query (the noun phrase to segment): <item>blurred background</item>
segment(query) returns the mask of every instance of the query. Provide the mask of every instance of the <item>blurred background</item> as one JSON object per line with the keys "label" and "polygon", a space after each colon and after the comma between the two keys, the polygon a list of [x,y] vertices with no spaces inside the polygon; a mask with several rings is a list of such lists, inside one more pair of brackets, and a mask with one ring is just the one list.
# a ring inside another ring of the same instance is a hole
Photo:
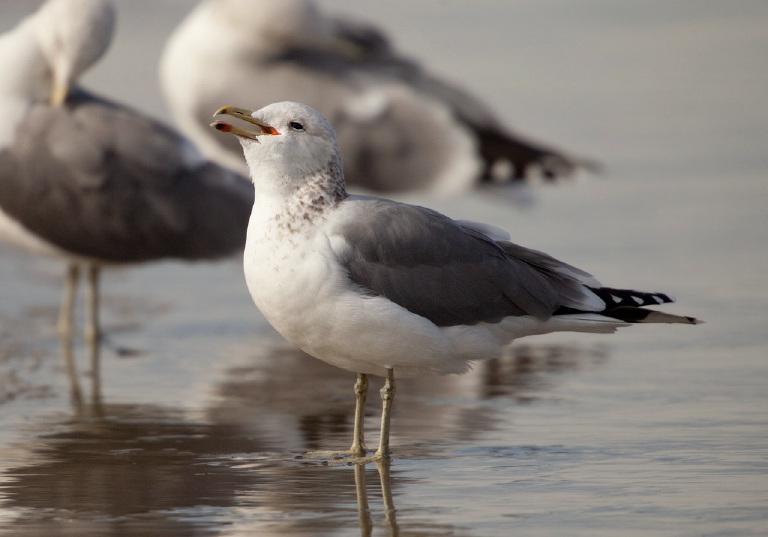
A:
{"label": "blurred background", "polygon": [[[604,285],[668,292],[679,300],[665,310],[706,319],[702,326],[637,326],[612,336],[557,334],[517,341],[505,358],[477,365],[468,375],[414,380],[399,384],[392,431],[395,460],[389,478],[400,534],[405,535],[762,535],[768,518],[767,440],[768,382],[768,182],[768,68],[768,5],[758,0],[721,3],[680,2],[427,0],[386,2],[327,0],[318,4],[325,10],[357,16],[383,27],[398,50],[480,97],[513,129],[574,153],[599,159],[606,171],[554,184],[532,186],[524,203],[500,190],[479,190],[446,199],[410,193],[399,198],[432,207],[453,217],[484,221],[509,230],[515,243],[542,250],[594,274]],[[307,450],[345,447],[351,434],[353,375],[304,356],[275,334],[250,302],[238,257],[219,263],[159,263],[107,272],[104,277],[104,344],[100,401],[73,402],[54,326],[64,265],[0,244],[0,535],[360,535],[360,477],[350,467],[317,466],[293,458]],[[109,53],[82,79],[83,86],[172,124],[156,75],[164,41],[197,2],[190,0],[118,0],[117,34]],[[376,468],[364,471],[374,535],[393,534]],[[0,31],[7,31],[41,2],[2,0]],[[85,344],[78,338],[74,349],[86,395],[89,387]],[[369,442],[375,438],[379,403],[369,398]]]}

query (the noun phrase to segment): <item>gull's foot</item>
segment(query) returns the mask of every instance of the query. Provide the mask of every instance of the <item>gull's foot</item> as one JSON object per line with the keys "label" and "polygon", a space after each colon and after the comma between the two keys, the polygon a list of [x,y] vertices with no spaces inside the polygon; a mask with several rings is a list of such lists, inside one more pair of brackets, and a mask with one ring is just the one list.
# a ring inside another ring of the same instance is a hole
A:
{"label": "gull's foot", "polygon": [[295,457],[295,459],[300,460],[328,465],[340,465],[363,464],[391,459],[390,455],[383,456],[377,452],[369,456],[363,452],[362,454],[356,453],[351,450],[342,450],[338,451],[326,450],[320,450],[316,451],[309,451]]}
{"label": "gull's foot", "polygon": [[349,454],[354,457],[365,457],[367,454],[367,448],[365,444],[361,442],[355,441],[352,445],[349,451]]}

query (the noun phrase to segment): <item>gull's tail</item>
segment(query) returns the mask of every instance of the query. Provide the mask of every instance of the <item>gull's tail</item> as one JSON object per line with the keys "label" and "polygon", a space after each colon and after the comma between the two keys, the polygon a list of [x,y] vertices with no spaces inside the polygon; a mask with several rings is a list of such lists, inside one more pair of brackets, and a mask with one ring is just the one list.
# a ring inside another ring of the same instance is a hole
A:
{"label": "gull's tail", "polygon": [[647,306],[674,302],[673,298],[663,293],[653,293],[604,287],[589,289],[606,303],[606,308],[602,311],[596,313],[630,323],[667,323],[700,324],[704,322],[693,317],[671,314],[645,308]]}

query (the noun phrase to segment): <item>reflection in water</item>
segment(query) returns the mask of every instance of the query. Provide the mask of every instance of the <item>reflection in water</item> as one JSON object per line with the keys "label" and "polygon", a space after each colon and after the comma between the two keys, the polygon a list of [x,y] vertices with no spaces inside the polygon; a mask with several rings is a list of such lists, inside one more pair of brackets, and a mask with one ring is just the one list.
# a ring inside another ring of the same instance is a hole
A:
{"label": "reflection in water", "polygon": [[[3,473],[2,509],[13,516],[14,535],[140,535],[189,536],[209,534],[214,528],[233,527],[236,534],[281,535],[334,535],[343,528],[359,527],[365,536],[380,522],[372,517],[368,497],[382,498],[385,524],[392,536],[398,535],[389,465],[378,465],[379,482],[368,486],[365,465],[333,467],[287,456],[261,453],[261,442],[229,424],[206,424],[189,421],[173,410],[141,405],[107,405],[103,409],[108,418],[71,419],[39,427],[50,432],[39,433],[25,448],[30,462]],[[424,527],[428,534],[439,529]]]}
{"label": "reflection in water", "polygon": [[359,518],[359,523],[362,536],[367,537],[371,535],[373,526],[368,500],[367,487],[365,476],[366,465],[362,464],[355,464],[354,469]]}
{"label": "reflection in water", "polygon": [[488,399],[499,397],[510,397],[521,403],[530,402],[541,396],[541,392],[552,388],[562,373],[578,370],[586,365],[600,364],[608,358],[609,351],[607,346],[600,344],[586,348],[573,345],[541,345],[519,344],[509,349],[503,358],[486,362],[481,365],[483,372],[482,393],[481,397]]}
{"label": "reflection in water", "polygon": [[[103,349],[108,349],[118,356],[123,357],[133,357],[143,354],[141,350],[116,346],[112,341],[109,334],[101,330],[98,338],[89,337],[85,338],[85,344],[88,363],[87,375],[90,380],[90,396],[87,401],[93,411],[97,411],[102,404],[102,372],[101,355]],[[73,405],[78,408],[86,402],[86,396],[80,382],[80,374],[74,351],[74,339],[71,329],[59,335],[60,349],[70,389],[70,397]],[[123,325],[114,329],[114,331],[125,331],[135,329],[134,325]],[[130,311],[130,305],[122,304],[123,310]],[[123,300],[116,300],[115,303],[121,303]],[[145,307],[147,312],[152,311]],[[108,300],[106,305],[111,305]]]}
{"label": "reflection in water", "polygon": [[20,337],[16,334],[23,333],[19,328],[20,324],[18,320],[0,315],[0,404],[22,399],[29,400],[51,398],[55,394],[53,389],[48,383],[40,383],[33,379],[44,367],[46,351],[39,348],[31,338]]}
{"label": "reflection in water", "polygon": [[[42,392],[53,397],[53,387],[49,385],[38,386],[32,391],[27,379],[37,373],[45,358],[53,358],[58,350],[69,389],[69,399],[76,410],[82,407],[86,400],[86,391],[82,388],[74,348],[74,340],[71,333],[56,336],[57,348],[54,339],[41,338],[35,332],[35,327],[30,318],[14,319],[0,319],[0,366],[3,370],[0,374],[0,403],[22,397],[30,398],[39,397]],[[88,400],[92,410],[101,404],[100,344],[91,340],[87,345],[87,353],[90,365],[88,376],[90,380],[90,391]]]}
{"label": "reflection in water", "polygon": [[[401,533],[394,503],[398,490],[414,479],[390,470],[390,466],[333,466],[301,457],[299,451],[328,449],[350,434],[353,416],[348,396],[355,379],[284,344],[252,355],[246,363],[226,371],[208,407],[190,417],[190,411],[158,406],[80,402],[73,417],[36,424],[15,452],[24,454],[19,463],[3,472],[0,495],[3,511],[13,518],[14,535],[201,535],[231,527],[230,535],[334,535],[355,529],[365,536],[384,528],[392,537]],[[441,455],[441,446],[481,434],[498,420],[496,406],[483,403],[489,397],[531,398],[541,396],[559,374],[604,358],[604,353],[556,347],[522,347],[499,361],[484,364],[468,375],[403,381],[398,413],[396,458],[428,460]],[[411,510],[409,518],[418,520],[418,533],[425,535],[460,534],[460,528],[427,521]],[[375,428],[377,415],[370,415],[371,426]]]}
{"label": "reflection in water", "polygon": [[[60,342],[60,347],[70,391],[70,398],[73,405],[78,411],[84,407],[86,400],[80,383],[78,369],[73,349],[73,341],[71,332],[59,336]],[[99,413],[102,405],[101,370],[100,356],[101,352],[101,343],[98,339],[90,338],[87,342],[87,349],[90,367],[88,374],[90,381],[90,396],[89,403],[92,412]]]}
{"label": "reflection in water", "polygon": [[[386,459],[376,461],[376,467],[379,475],[379,479],[385,511],[385,520],[391,537],[395,537],[399,536],[399,529],[396,518],[396,512],[391,487],[391,477],[390,472],[391,460]],[[366,466],[363,464],[355,464],[354,469],[359,515],[359,522],[362,536],[365,537],[372,535],[373,525],[368,500],[366,478],[365,472]]]}
{"label": "reflection in water", "polygon": [[[53,530],[63,525],[79,531],[97,533],[107,528],[138,527],[147,522],[156,534],[191,535],[189,525],[172,517],[161,515],[161,511],[209,506],[231,506],[237,489],[259,478],[257,473],[233,473],[217,467],[199,467],[208,455],[227,454],[237,450],[258,451],[258,442],[242,437],[228,425],[210,425],[186,421],[175,411],[155,407],[107,405],[100,410],[109,418],[77,418],[38,427],[44,431],[24,447],[33,463],[6,471],[6,484],[3,488],[4,508],[18,508],[17,528],[29,530],[29,535],[45,528]],[[127,521],[124,516],[154,513],[148,520]]]}
{"label": "reflection in water", "polygon": [[[398,379],[398,399],[393,408],[394,457],[409,457],[437,452],[441,445],[470,440],[497,426],[497,407],[484,402],[490,399],[503,397],[519,402],[528,402],[541,398],[555,386],[564,373],[601,363],[608,357],[604,346],[586,347],[554,345],[525,345],[513,348],[502,358],[476,364],[476,369],[467,375]],[[274,449],[289,449],[297,452],[333,450],[346,443],[352,434],[354,406],[350,402],[356,375],[325,364],[283,342],[254,352],[249,360],[227,371],[216,387],[216,401],[205,411],[210,421],[235,420],[256,431],[266,441],[274,441]],[[366,413],[366,438],[377,439],[380,405],[378,398],[373,398]],[[382,382],[374,377],[371,383]]]}
{"label": "reflection in water", "polygon": [[386,522],[391,531],[391,536],[396,537],[399,533],[396,517],[396,511],[392,494],[390,471],[391,461],[379,461],[376,463],[379,474],[382,491],[382,495],[386,512]]}
{"label": "reflection in water", "polygon": [[77,408],[83,404],[83,396],[77,372],[77,367],[74,356],[72,339],[71,334],[65,334],[60,337],[60,348],[64,363],[67,378],[69,382],[70,396],[72,402]]}
{"label": "reflection in water", "polygon": [[[87,402],[91,413],[102,401],[101,355],[105,351],[122,358],[133,357],[143,354],[141,350],[117,345],[112,340],[112,335],[136,332],[146,323],[167,311],[169,307],[167,303],[154,298],[112,294],[104,297],[104,310],[110,313],[111,321],[99,341],[92,339],[81,340],[71,332],[53,335],[51,328],[57,308],[36,306],[29,307],[18,315],[8,316],[0,314],[0,403],[22,397],[31,398],[40,397],[44,392],[47,397],[54,397],[52,384],[58,384],[58,379],[47,378],[48,385],[40,386],[29,386],[29,378],[38,373],[42,362],[58,353],[69,388],[69,398],[76,410]],[[44,281],[58,285],[58,279],[51,282]],[[88,381],[84,388],[83,378]]]}

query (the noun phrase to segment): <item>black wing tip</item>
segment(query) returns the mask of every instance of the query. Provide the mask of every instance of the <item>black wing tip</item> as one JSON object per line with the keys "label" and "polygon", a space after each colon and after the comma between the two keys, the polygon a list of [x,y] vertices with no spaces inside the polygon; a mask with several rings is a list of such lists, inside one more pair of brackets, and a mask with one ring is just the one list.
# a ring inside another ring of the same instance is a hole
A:
{"label": "black wing tip", "polygon": [[[702,324],[703,321],[694,317],[671,314],[647,308],[646,306],[655,306],[675,302],[674,298],[666,293],[654,292],[641,292],[632,290],[608,288],[609,287],[595,288],[590,287],[591,291],[595,293],[605,304],[605,308],[601,311],[595,311],[595,313],[629,323],[668,323],[691,324]],[[574,312],[567,308],[555,313],[557,314]]]}
{"label": "black wing tip", "polygon": [[609,311],[614,309],[623,307],[634,308],[640,308],[646,306],[656,306],[662,304],[675,302],[675,298],[665,293],[657,292],[646,292],[624,289],[618,289],[606,287],[596,288],[590,287],[589,289],[605,302],[606,306],[605,311]]}

